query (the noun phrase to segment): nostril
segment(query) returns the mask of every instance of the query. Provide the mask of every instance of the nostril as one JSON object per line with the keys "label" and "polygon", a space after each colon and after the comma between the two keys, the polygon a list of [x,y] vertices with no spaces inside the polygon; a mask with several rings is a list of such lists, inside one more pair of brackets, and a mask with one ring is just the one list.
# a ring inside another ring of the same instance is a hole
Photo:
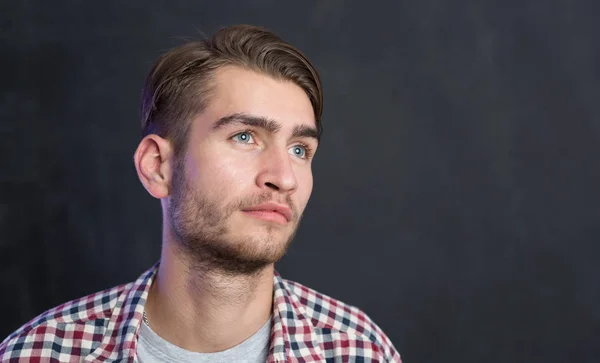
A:
{"label": "nostril", "polygon": [[275,190],[279,190],[280,188],[274,184],[269,182],[265,183],[266,186]]}

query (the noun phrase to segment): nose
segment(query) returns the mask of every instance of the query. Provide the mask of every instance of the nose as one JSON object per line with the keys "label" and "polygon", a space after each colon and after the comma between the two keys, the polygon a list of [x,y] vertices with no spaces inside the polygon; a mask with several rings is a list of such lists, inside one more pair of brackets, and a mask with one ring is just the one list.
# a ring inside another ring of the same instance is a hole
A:
{"label": "nose", "polygon": [[261,162],[260,172],[258,174],[256,179],[257,185],[261,188],[282,193],[290,193],[296,190],[297,186],[297,181],[290,158],[290,154],[285,150],[271,150],[270,152],[264,153]]}

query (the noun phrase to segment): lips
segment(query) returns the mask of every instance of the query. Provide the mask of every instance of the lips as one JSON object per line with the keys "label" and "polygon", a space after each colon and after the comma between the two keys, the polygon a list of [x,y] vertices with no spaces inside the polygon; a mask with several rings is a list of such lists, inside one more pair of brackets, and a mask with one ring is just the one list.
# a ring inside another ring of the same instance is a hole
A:
{"label": "lips", "polygon": [[249,212],[254,212],[277,213],[283,216],[287,222],[291,221],[293,217],[292,210],[288,207],[278,204],[270,202],[271,203],[265,203],[257,205],[244,209],[244,211]]}

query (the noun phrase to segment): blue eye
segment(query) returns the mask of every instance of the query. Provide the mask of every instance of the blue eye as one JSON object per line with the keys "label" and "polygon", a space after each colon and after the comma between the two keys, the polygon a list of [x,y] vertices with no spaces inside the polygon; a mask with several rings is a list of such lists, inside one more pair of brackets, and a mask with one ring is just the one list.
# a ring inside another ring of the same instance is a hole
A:
{"label": "blue eye", "polygon": [[251,133],[247,132],[242,132],[240,133],[239,133],[234,136],[233,137],[234,140],[243,143],[252,143],[253,141],[253,139]]}
{"label": "blue eye", "polygon": [[290,153],[295,156],[302,158],[305,158],[307,153],[306,148],[302,146],[298,145],[296,145],[290,149]]}

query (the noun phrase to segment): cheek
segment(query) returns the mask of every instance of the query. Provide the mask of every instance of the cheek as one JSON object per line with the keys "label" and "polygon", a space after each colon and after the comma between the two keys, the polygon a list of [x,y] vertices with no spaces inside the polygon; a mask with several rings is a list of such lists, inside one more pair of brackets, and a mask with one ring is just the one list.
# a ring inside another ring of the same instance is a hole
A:
{"label": "cheek", "polygon": [[225,156],[221,158],[221,162],[218,169],[219,174],[223,181],[238,185],[252,183],[257,170],[256,160],[248,156],[244,157],[239,155],[234,155],[230,157]]}
{"label": "cheek", "polygon": [[197,159],[195,165],[195,175],[196,180],[195,185],[204,190],[209,191],[220,198],[226,199],[242,190],[244,185],[251,181],[252,173],[254,167],[250,160],[245,160],[239,157],[228,156],[226,152],[219,155],[215,153],[210,155],[206,154],[201,158]]}
{"label": "cheek", "polygon": [[312,192],[313,186],[313,177],[311,169],[301,169],[296,172],[296,176],[298,185],[298,189],[296,193],[299,205],[303,208],[307,204]]}

